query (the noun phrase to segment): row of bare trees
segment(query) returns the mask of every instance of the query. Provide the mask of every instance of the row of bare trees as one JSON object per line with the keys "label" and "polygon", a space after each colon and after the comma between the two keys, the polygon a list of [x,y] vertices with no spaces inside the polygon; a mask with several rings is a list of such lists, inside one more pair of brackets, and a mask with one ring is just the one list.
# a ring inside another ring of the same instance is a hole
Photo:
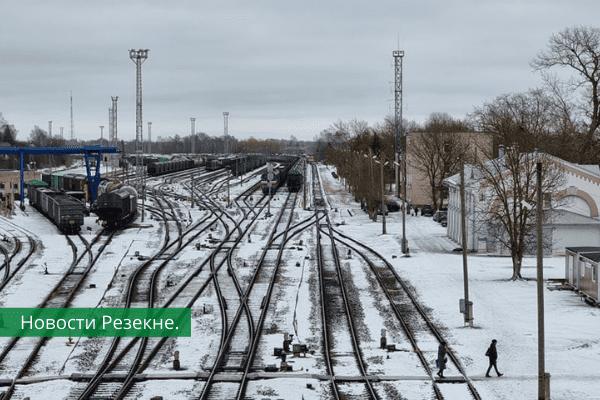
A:
{"label": "row of bare trees", "polygon": [[[479,185],[478,204],[488,208],[479,210],[479,219],[485,222],[486,235],[495,235],[496,240],[510,252],[513,260],[513,279],[521,279],[520,267],[532,229],[536,223],[533,210],[522,205],[536,203],[535,186],[535,164],[539,161],[543,163],[544,174],[542,183],[544,196],[550,199],[565,184],[565,176],[558,163],[552,161],[552,156],[571,162],[585,164],[600,164],[600,28],[577,26],[564,29],[550,38],[547,49],[539,53],[531,62],[531,68],[542,75],[545,86],[520,93],[502,94],[478,107],[463,120],[455,119],[444,113],[433,113],[422,127],[415,123],[403,123],[405,132],[413,132],[408,153],[411,166],[427,177],[432,205],[438,207],[447,195],[442,181],[459,172],[464,162],[471,164],[484,184]],[[364,121],[337,122],[321,133],[318,139],[318,157],[335,165],[357,200],[365,202],[373,215],[380,201],[378,168],[372,168],[373,155],[388,160],[393,160],[393,124],[389,116],[382,125],[370,128]],[[553,71],[564,68],[571,73],[567,80],[561,79]],[[477,135],[485,135],[491,145],[478,147]],[[392,183],[391,165],[384,169],[384,182]],[[505,149],[505,156],[498,157],[499,148]],[[551,157],[539,156],[544,152]]]}

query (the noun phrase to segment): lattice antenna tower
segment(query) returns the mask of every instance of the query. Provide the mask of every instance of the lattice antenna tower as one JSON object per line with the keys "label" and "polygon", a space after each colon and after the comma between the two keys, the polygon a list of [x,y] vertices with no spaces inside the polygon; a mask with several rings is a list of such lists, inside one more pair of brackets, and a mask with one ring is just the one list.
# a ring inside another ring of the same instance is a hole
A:
{"label": "lattice antenna tower", "polygon": [[130,59],[136,64],[136,180],[139,187],[141,187],[142,182],[141,181],[143,175],[142,154],[143,129],[142,124],[143,123],[142,116],[142,84],[141,67],[144,61],[147,59],[149,50],[147,49],[142,49],[136,50],[130,49],[129,52]]}
{"label": "lattice antenna tower", "polygon": [[395,134],[396,154],[402,154],[402,137],[404,136],[402,126],[402,59],[404,55],[404,51],[397,50],[392,52],[395,59]]}

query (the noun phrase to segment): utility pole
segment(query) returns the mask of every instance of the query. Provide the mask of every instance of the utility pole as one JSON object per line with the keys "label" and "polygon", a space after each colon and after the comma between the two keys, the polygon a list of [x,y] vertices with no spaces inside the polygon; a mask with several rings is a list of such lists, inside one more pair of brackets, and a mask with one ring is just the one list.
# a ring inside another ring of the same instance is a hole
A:
{"label": "utility pole", "polygon": [[543,266],[543,207],[542,180],[542,163],[538,162],[536,166],[537,172],[537,264],[537,291],[538,325],[538,400],[550,400],[550,374],[545,373],[545,344],[544,321]]}
{"label": "utility pole", "polygon": [[191,207],[193,210],[194,206],[194,190],[193,192],[194,186],[194,174],[192,171],[191,181],[191,185],[190,189],[191,195]]}
{"label": "utility pole", "polygon": [[306,210],[306,178],[307,164],[307,160],[305,156],[303,166],[304,169],[303,174],[303,210]]}
{"label": "utility pole", "polygon": [[48,126],[49,139],[52,139],[52,121],[50,121],[48,122],[49,128]]}
{"label": "utility pole", "polygon": [[385,204],[384,187],[384,161],[381,150],[380,152],[380,160],[381,184],[381,200],[382,222],[382,234],[386,235],[386,214],[387,208]]}
{"label": "utility pole", "polygon": [[129,52],[130,59],[136,64],[136,182],[139,187],[143,187],[142,177],[143,173],[142,156],[142,143],[143,139],[142,116],[142,85],[141,66],[148,56],[148,49],[135,50],[131,49]]}
{"label": "utility pole", "polygon": [[465,165],[463,161],[461,168],[460,178],[461,178],[460,196],[461,202],[461,219],[462,241],[463,266],[464,288],[464,322],[470,324],[468,325],[473,328],[472,304],[469,300],[468,279],[467,256],[467,249],[468,243],[467,243],[466,220],[466,212],[465,177],[464,171]]}

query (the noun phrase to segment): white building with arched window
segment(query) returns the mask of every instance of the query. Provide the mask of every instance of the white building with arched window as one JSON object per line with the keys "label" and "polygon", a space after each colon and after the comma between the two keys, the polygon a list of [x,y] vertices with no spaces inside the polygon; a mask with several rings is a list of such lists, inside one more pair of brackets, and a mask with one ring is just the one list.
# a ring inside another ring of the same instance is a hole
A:
{"label": "white building with arched window", "polygon": [[[553,255],[564,255],[566,247],[600,246],[600,219],[599,215],[600,197],[600,168],[596,165],[578,165],[549,155],[543,154],[547,159],[564,170],[566,181],[564,187],[555,194],[547,206],[552,206],[552,217],[544,226],[544,241],[551,245]],[[483,178],[475,166],[465,165],[465,198],[467,242],[467,248],[472,251],[500,253],[507,252],[494,239],[486,235],[486,230],[474,224],[476,210],[484,208],[479,206],[478,202],[490,200],[479,194]],[[460,174],[456,174],[443,182],[449,188],[448,217],[447,231],[449,238],[458,244],[462,243],[461,218],[460,182]]]}

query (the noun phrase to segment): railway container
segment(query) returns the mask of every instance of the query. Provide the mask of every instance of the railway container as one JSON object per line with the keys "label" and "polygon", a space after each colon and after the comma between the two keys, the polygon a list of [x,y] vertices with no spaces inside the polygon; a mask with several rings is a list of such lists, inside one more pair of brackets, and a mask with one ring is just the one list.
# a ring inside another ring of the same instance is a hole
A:
{"label": "railway container", "polygon": [[598,271],[600,264],[600,247],[566,247],[565,270],[565,280],[569,285],[573,287],[589,302],[593,304],[600,304],[600,294],[598,282]]}
{"label": "railway container", "polygon": [[137,214],[137,192],[132,186],[124,186],[103,193],[98,199],[98,205],[96,212],[103,225],[112,228],[120,227],[124,226],[133,220]]}

